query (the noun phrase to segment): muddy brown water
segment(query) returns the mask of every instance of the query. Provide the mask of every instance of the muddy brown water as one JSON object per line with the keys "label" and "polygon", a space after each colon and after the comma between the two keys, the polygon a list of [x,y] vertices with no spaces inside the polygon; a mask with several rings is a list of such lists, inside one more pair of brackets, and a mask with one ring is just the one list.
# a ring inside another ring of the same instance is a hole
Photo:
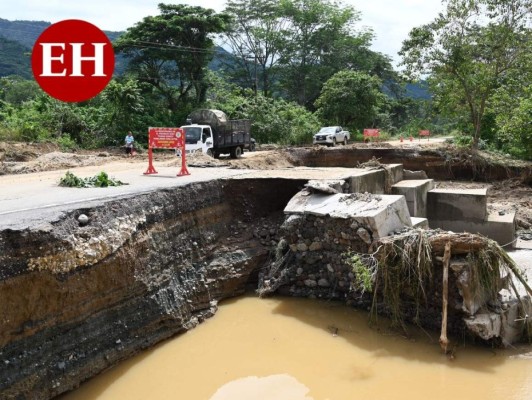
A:
{"label": "muddy brown water", "polygon": [[165,342],[123,363],[83,384],[79,389],[60,398],[64,400],[122,399],[253,400],[267,400],[424,399],[483,399],[528,400],[532,398],[532,346],[526,345],[507,350],[496,350],[459,344],[453,361],[440,353],[437,334],[414,333],[409,338],[367,327],[367,314],[335,303],[304,299],[282,298],[259,299],[253,296],[246,296],[224,302],[214,317],[190,331]]}

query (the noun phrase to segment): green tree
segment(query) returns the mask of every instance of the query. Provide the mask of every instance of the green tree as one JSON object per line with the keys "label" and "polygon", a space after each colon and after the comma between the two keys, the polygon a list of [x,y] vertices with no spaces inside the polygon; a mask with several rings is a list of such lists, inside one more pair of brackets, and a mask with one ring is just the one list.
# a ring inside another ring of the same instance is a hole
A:
{"label": "green tree", "polygon": [[501,87],[508,76],[518,74],[526,64],[522,60],[530,54],[532,42],[530,24],[532,0],[445,0],[446,10],[431,23],[414,29],[410,33],[408,39],[404,41],[401,53],[408,73],[415,75],[429,74],[431,87],[434,93],[437,107],[448,114],[459,117],[467,112],[473,148],[477,149],[486,118],[486,112],[492,107],[493,97],[497,89]]}
{"label": "green tree", "polygon": [[360,15],[353,7],[340,5],[329,0],[280,0],[281,11],[283,18],[287,20],[289,24],[287,28],[286,42],[282,50],[280,62],[282,66],[283,76],[282,82],[289,98],[311,109],[314,102],[318,96],[324,83],[335,73],[341,70],[355,67],[361,51],[367,50],[373,36],[371,31],[357,31],[356,26],[360,19]]}
{"label": "green tree", "polygon": [[105,105],[106,113],[106,125],[112,132],[108,132],[121,140],[127,130],[136,129],[131,125],[134,115],[144,112],[144,98],[142,95],[140,86],[136,80],[129,78],[124,80],[111,80],[100,96],[101,100]]}
{"label": "green tree", "polygon": [[236,59],[236,65],[231,66],[234,74],[236,68],[244,71],[243,80],[236,80],[245,87],[252,88],[257,92],[259,87],[259,81],[263,95],[268,96],[272,93],[273,82],[276,78],[275,67],[278,63],[281,51],[286,42],[285,38],[286,32],[286,21],[280,16],[279,0],[229,0],[225,11],[233,18],[226,35],[228,42]]}
{"label": "green tree", "polygon": [[33,80],[25,79],[19,76],[12,75],[14,76],[9,76],[0,78],[0,99],[15,106],[19,106],[24,102],[35,99],[39,95],[43,93],[36,82]]}
{"label": "green tree", "polygon": [[496,119],[498,127],[498,139],[501,143],[502,148],[512,154],[532,161],[532,83],[523,89],[522,96],[511,96],[508,91],[501,91],[496,97],[496,103],[504,111],[498,113]]}
{"label": "green tree", "polygon": [[213,10],[179,4],[175,5],[159,4],[160,15],[146,17],[140,22],[126,31],[118,40],[115,49],[130,59],[130,67],[137,75],[140,82],[146,82],[153,86],[166,101],[169,109],[174,112],[185,103],[201,104],[206,98],[207,84],[205,80],[205,73],[208,62],[212,59],[214,52],[213,35],[224,32],[230,19],[227,14],[216,14]]}
{"label": "green tree", "polygon": [[314,104],[317,108],[317,113],[323,121],[329,124],[336,124],[357,129],[362,129],[371,126],[378,115],[380,109],[386,102],[386,96],[380,91],[382,83],[378,77],[368,75],[357,71],[345,70],[337,73],[330,78],[324,85],[320,95]]}

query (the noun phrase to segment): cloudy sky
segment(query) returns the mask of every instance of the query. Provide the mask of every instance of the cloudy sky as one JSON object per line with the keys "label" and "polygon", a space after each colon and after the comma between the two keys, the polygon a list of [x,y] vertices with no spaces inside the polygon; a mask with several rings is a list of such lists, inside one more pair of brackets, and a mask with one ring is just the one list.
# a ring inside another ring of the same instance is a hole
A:
{"label": "cloudy sky", "polygon": [[[97,0],[82,1],[62,0],[23,0],[13,1],[1,0],[0,5],[0,18],[11,20],[39,20],[53,23],[66,19],[81,19],[92,23],[104,30],[117,31],[124,30],[139,21],[145,16],[158,14],[157,4],[162,2],[167,4],[176,3],[183,3],[200,6],[222,11],[225,6],[225,0],[184,0],[180,1],[170,0]],[[400,59],[397,55],[403,41],[413,27],[421,25],[434,19],[438,13],[442,9],[441,0],[343,0],[343,3],[352,5],[362,13],[361,25],[372,27],[376,35],[372,49],[391,56],[396,62]]]}

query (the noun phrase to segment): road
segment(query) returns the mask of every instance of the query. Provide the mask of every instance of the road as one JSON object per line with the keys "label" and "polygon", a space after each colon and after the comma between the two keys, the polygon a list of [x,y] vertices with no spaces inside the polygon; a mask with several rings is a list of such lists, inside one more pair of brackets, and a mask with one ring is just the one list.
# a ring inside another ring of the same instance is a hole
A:
{"label": "road", "polygon": [[452,137],[436,137],[434,138],[414,138],[411,142],[408,138],[404,138],[402,143],[400,140],[391,140],[383,142],[395,146],[402,146],[406,147],[415,146],[420,146],[420,145],[424,147],[436,145],[440,145]]}
{"label": "road", "polygon": [[[352,169],[340,168],[311,168],[303,167],[268,170],[236,169],[225,166],[205,168],[187,167],[191,175],[177,177],[180,167],[159,166],[155,163],[157,174],[144,175],[148,163],[144,160],[125,160],[106,163],[106,165],[82,167],[34,173],[0,176],[0,229],[24,229],[31,226],[45,226],[47,222],[55,219],[62,213],[82,207],[94,207],[112,199],[136,195],[159,189],[181,186],[194,182],[200,182],[219,179],[244,177],[255,178],[273,177],[307,179],[341,179],[350,175]],[[103,170],[112,178],[125,182],[128,185],[103,188],[72,188],[58,186],[59,180],[69,171],[80,177],[92,177]],[[245,157],[256,157],[259,152],[246,153]]]}
{"label": "road", "polygon": [[147,166],[145,162],[125,162],[114,162],[100,166],[73,168],[67,169],[76,175],[82,177],[93,176],[104,170],[112,177],[129,184],[122,186],[103,188],[70,188],[57,186],[60,178],[64,176],[67,170],[60,170],[26,174],[0,176],[0,229],[20,229],[53,219],[63,211],[69,211],[83,205],[83,207],[96,205],[110,199],[151,191],[156,189],[180,186],[193,182],[198,182],[235,176],[241,174],[250,173],[250,170],[243,170],[223,168],[188,168],[192,175],[177,177],[180,168],[174,167],[156,167],[158,174],[144,176]]}
{"label": "road", "polygon": [[[159,189],[182,186],[191,183],[227,178],[255,178],[274,177],[308,179],[342,179],[352,173],[352,169],[338,168],[308,168],[304,167],[267,170],[236,169],[224,167],[206,168],[188,167],[191,175],[176,177],[180,167],[161,166],[154,164],[159,174],[143,175],[147,168],[146,160],[124,160],[97,166],[70,168],[68,170],[81,177],[93,176],[104,170],[112,177],[129,184],[123,186],[103,188],[69,188],[57,186],[60,178],[64,176],[67,169],[34,173],[0,176],[0,229],[48,228],[47,222],[57,219],[61,213],[84,207],[92,207],[103,204],[107,200],[131,196]],[[511,253],[521,267],[525,268],[530,278],[532,275],[531,250],[522,250]],[[261,152],[245,153],[245,157],[258,157]],[[445,139],[438,138],[432,140],[441,142]]]}

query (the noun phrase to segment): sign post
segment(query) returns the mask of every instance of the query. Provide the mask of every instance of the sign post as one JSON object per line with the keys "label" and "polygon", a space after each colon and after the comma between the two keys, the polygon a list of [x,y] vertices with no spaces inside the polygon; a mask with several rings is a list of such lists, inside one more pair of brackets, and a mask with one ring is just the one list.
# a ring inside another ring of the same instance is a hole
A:
{"label": "sign post", "polygon": [[370,139],[368,138],[373,137],[374,137],[378,138],[380,135],[380,130],[378,129],[364,129],[363,132],[364,141],[369,141]]}
{"label": "sign post", "polygon": [[180,128],[149,127],[149,132],[148,145],[149,143],[148,153],[149,163],[148,168],[144,174],[146,175],[158,173],[153,166],[153,153],[152,149],[156,148],[175,149],[180,149],[182,161],[181,169],[177,176],[190,175],[186,166],[185,139],[184,131]]}
{"label": "sign post", "polygon": [[429,130],[420,130],[419,133],[419,137],[421,141],[421,136],[427,136],[427,140],[429,140],[430,132]]}

